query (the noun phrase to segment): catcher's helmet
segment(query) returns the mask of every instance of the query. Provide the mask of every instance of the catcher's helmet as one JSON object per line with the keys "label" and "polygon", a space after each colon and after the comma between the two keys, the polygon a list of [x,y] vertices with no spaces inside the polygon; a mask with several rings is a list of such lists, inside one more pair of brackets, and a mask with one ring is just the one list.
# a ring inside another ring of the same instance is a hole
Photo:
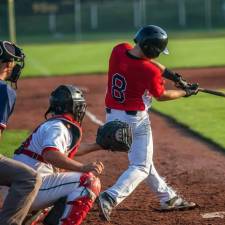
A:
{"label": "catcher's helmet", "polygon": [[45,114],[45,118],[46,117],[48,113],[52,112],[56,115],[60,115],[64,113],[72,113],[74,117],[75,120],[81,124],[82,121],[84,117],[86,110],[86,102],[82,92],[80,89],[72,85],[61,85],[55,89],[51,94],[49,100],[50,104],[49,108]]}
{"label": "catcher's helmet", "polygon": [[4,63],[4,62],[8,62],[12,61],[16,62],[16,63],[11,74],[7,79],[7,80],[12,82],[16,84],[18,79],[19,79],[21,72],[21,71],[24,67],[24,61],[25,55],[20,48],[13,43],[8,41],[0,41],[0,61]]}
{"label": "catcher's helmet", "polygon": [[164,54],[169,54],[168,49],[166,48],[168,41],[168,37],[166,32],[161,28],[157,26],[153,25],[147,25],[149,26],[142,27],[136,34],[134,38],[134,42],[139,45],[145,56],[151,58],[157,58],[162,51]]}

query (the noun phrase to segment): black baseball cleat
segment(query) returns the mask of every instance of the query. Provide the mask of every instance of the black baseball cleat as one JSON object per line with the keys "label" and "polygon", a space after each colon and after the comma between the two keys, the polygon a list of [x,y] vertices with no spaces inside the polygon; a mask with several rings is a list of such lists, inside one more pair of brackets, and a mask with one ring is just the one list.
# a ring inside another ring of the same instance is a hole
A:
{"label": "black baseball cleat", "polygon": [[164,203],[162,203],[160,208],[159,211],[166,211],[183,210],[189,210],[193,209],[197,207],[197,204],[193,202],[189,202],[182,198],[178,196],[175,196],[175,197]]}
{"label": "black baseball cleat", "polygon": [[100,214],[100,218],[109,222],[110,220],[110,216],[114,207],[115,203],[115,202],[111,196],[105,192],[103,192],[98,196],[97,203],[99,208]]}

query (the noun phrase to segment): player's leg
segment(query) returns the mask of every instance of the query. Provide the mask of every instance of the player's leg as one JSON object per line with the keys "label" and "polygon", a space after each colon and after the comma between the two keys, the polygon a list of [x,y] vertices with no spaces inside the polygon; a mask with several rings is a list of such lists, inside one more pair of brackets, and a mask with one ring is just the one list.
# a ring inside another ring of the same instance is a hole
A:
{"label": "player's leg", "polygon": [[4,202],[2,210],[0,213],[0,224],[5,225],[9,224],[18,225],[22,223],[29,210],[32,203],[36,195],[41,184],[41,179],[33,169],[17,161],[4,157],[0,157],[0,185],[10,186],[8,194]]}
{"label": "player's leg", "polygon": [[118,117],[119,115],[113,113],[108,116],[108,121],[112,120],[117,118],[130,124],[132,128],[133,140],[131,148],[129,152],[129,166],[127,170],[121,175],[114,185],[105,191],[100,194],[99,198],[99,202],[100,208],[103,212],[103,216],[108,220],[113,207],[114,207],[123,201],[126,197],[130,195],[133,191],[142,181],[146,179],[149,173],[152,153],[149,150],[150,141],[149,137],[151,132],[148,115],[143,113],[141,115],[131,116]]}
{"label": "player's leg", "polygon": [[[163,210],[170,210],[178,208],[182,209],[187,208],[193,208],[197,205],[196,204],[192,202],[188,202],[178,196],[173,188],[169,186],[166,182],[158,173],[154,165],[153,160],[151,163],[150,171],[149,175],[146,180],[152,191],[157,195],[160,200],[161,208]],[[149,147],[152,149],[151,151],[153,155],[153,145],[152,136],[150,136],[151,141],[149,142],[151,143]]]}
{"label": "player's leg", "polygon": [[[51,216],[46,218],[45,224],[59,224],[66,225],[73,224],[78,225],[83,221],[100,191],[100,180],[90,173],[86,174],[71,172],[67,173],[61,173],[48,176],[44,178],[42,186],[36,200],[35,201],[32,208],[37,210],[38,209],[48,207],[61,198],[66,197],[66,203],[64,204],[59,203],[63,205],[63,209],[59,210],[58,207],[57,210],[53,209],[53,211],[56,211],[56,214],[52,212],[48,215],[54,215],[54,217]],[[60,216],[57,214],[61,212]],[[51,223],[53,219],[54,223]],[[57,207],[59,206],[57,202]]]}
{"label": "player's leg", "polygon": [[174,190],[170,187],[169,187],[165,181],[158,173],[155,168],[153,161],[153,141],[152,134],[150,134],[150,143],[149,145],[150,151],[152,154],[150,166],[150,170],[149,175],[146,180],[152,191],[159,197],[160,201],[160,202],[164,202],[176,196],[176,194]]}
{"label": "player's leg", "polygon": [[100,180],[97,178],[91,173],[86,173],[81,176],[80,181],[80,187],[83,188],[83,189],[79,196],[77,196],[73,193],[72,193],[67,197],[65,209],[61,219],[61,225],[69,225],[73,224],[76,225],[80,225],[85,218],[87,214],[92,207],[94,202],[99,194],[101,189]]}

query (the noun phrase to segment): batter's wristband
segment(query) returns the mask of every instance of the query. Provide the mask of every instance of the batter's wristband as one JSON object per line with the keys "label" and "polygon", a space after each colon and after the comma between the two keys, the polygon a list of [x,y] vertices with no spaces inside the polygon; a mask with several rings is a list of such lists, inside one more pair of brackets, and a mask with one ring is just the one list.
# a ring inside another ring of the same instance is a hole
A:
{"label": "batter's wristband", "polygon": [[180,80],[180,75],[177,74],[166,68],[163,73],[162,75],[163,77],[172,81],[177,82]]}

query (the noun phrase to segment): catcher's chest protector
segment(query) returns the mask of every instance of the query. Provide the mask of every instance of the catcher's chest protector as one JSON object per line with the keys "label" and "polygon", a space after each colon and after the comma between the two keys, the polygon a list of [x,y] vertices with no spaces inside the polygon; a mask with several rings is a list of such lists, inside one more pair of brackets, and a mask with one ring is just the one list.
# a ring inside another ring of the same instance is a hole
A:
{"label": "catcher's chest protector", "polygon": [[64,116],[57,116],[50,119],[58,119],[62,121],[63,123],[67,128],[70,132],[72,136],[72,141],[70,146],[68,150],[67,149],[68,156],[69,158],[73,158],[77,151],[79,147],[81,141],[82,135],[82,129],[79,124],[78,122],[67,116],[63,115]]}

